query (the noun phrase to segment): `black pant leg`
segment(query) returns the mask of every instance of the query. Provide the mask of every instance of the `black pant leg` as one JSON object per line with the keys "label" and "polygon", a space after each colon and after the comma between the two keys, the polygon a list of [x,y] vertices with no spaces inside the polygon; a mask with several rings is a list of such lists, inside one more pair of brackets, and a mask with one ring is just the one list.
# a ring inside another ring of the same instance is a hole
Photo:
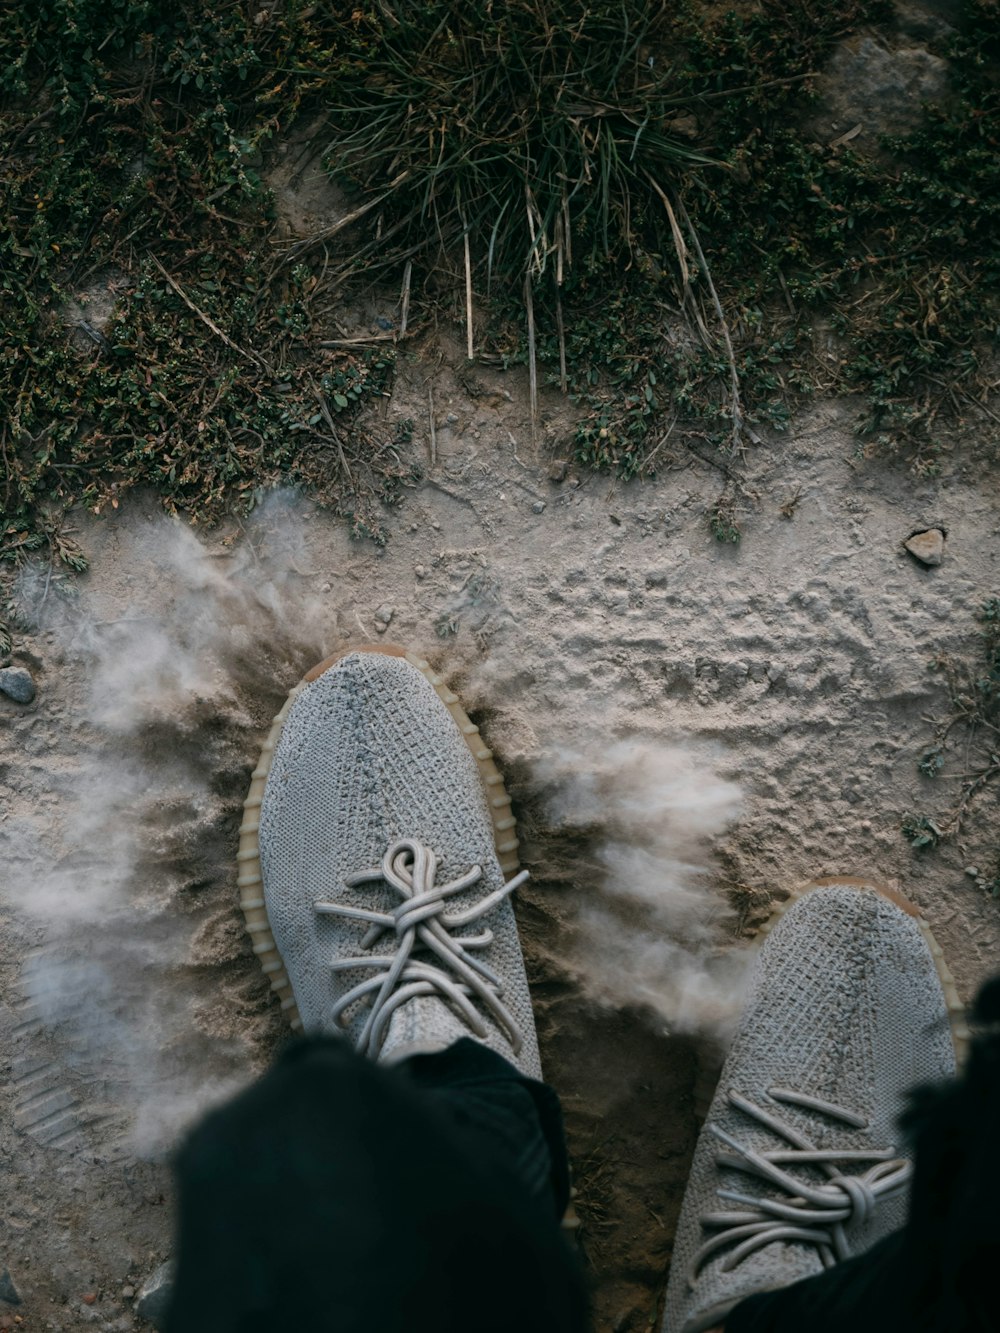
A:
{"label": "black pant leg", "polygon": [[412,1057],[397,1066],[416,1086],[424,1090],[466,1133],[480,1142],[482,1152],[499,1165],[503,1163],[523,1184],[528,1194],[539,1201],[557,1219],[561,1219],[568,1205],[570,1182],[561,1108],[555,1092],[546,1084],[526,1077],[493,1050],[468,1037],[437,1053]]}
{"label": "black pant leg", "polygon": [[899,1320],[902,1293],[906,1287],[906,1267],[901,1262],[903,1231],[885,1238],[864,1254],[844,1261],[822,1273],[775,1291],[758,1293],[743,1300],[731,1311],[725,1322],[725,1333],[892,1333],[905,1327]]}
{"label": "black pant leg", "polygon": [[[414,1057],[407,1068],[385,1068],[364,1059],[338,1039],[311,1038],[293,1044],[265,1077],[200,1123],[178,1154],[179,1222],[177,1278],[166,1333],[341,1333],[465,1333],[468,1329],[578,1333],[587,1323],[582,1281],[558,1227],[551,1196],[532,1194],[519,1173],[519,1156],[508,1151],[520,1117],[529,1140],[533,1132],[530,1104],[536,1095],[502,1059],[492,1069],[464,1053],[457,1056],[461,1088],[452,1113],[446,1079],[448,1063],[435,1056]],[[475,1111],[491,1080],[506,1086],[514,1101],[484,1131]]]}

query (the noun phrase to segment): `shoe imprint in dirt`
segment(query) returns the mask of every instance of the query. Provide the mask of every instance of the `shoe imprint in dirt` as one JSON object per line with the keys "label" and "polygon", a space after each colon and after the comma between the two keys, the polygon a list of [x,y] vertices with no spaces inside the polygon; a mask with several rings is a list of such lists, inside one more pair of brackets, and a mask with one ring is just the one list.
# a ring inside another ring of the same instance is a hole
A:
{"label": "shoe imprint in dirt", "polygon": [[292,690],[263,747],[246,804],[239,851],[241,901],[258,956],[295,1028],[344,1033],[365,1053],[386,1061],[442,1048],[463,1036],[475,1036],[533,1077],[541,1075],[530,1002],[510,896],[527,875],[515,873],[517,844],[510,804],[492,757],[455,697],[424,661],[399,649],[356,650],[322,663]]}
{"label": "shoe imprint in dirt", "polygon": [[722,1323],[735,1304],[755,1292],[783,1287],[860,1252],[903,1225],[912,1166],[895,1125],[909,1091],[916,1085],[950,1077],[956,1068],[952,1024],[959,1030],[961,1007],[939,948],[913,906],[866,881],[844,879],[810,885],[783,910],[756,959],[745,1007],[698,1144],[680,1216],[667,1295],[664,1333],[700,1333]]}

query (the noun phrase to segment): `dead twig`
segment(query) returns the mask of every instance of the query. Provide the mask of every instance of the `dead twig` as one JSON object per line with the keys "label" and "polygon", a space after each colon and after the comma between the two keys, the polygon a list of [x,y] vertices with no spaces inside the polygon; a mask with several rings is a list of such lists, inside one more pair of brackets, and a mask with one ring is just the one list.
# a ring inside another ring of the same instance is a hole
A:
{"label": "dead twig", "polygon": [[394,343],[400,335],[392,334],[380,334],[349,338],[323,340],[315,344],[321,348],[345,348],[383,343]]}
{"label": "dead twig", "polygon": [[533,436],[537,419],[537,370],[535,326],[533,304],[533,299],[530,268],[525,273],[524,294],[527,322],[528,344],[530,412]]}
{"label": "dead twig", "polygon": [[744,427],[744,417],[741,402],[739,378],[734,351],[725,315],[697,234],[682,200],[678,199],[678,210],[691,239],[702,271],[705,277],[720,326],[730,369],[730,407],[732,419],[731,444],[734,451],[740,449]]}
{"label": "dead twig", "polygon": [[324,393],[313,383],[313,389],[323,416],[330,431],[330,437],[336,447],[346,482],[350,487],[354,487],[354,478],[347,461],[335,423]]}
{"label": "dead twig", "polygon": [[742,489],[742,483],[740,477],[722,461],[699,453],[690,440],[684,440],[685,445],[695,458],[719,471],[738,488]]}
{"label": "dead twig", "polygon": [[408,259],[405,266],[402,283],[401,306],[399,337],[400,341],[406,337],[408,320],[412,272],[412,260]]}
{"label": "dead twig", "polygon": [[472,275],[469,230],[463,219],[464,233],[465,294],[466,316],[467,348],[467,359],[471,362],[474,358],[473,323],[473,298]]}
{"label": "dead twig", "polygon": [[434,402],[432,385],[428,384],[429,426],[429,444],[430,464],[432,468],[436,465],[436,436]]}
{"label": "dead twig", "polygon": [[707,347],[712,348],[713,344],[690,283],[690,267],[687,246],[679,226],[675,212],[668,196],[648,171],[646,177],[663,204],[667,214],[679,268],[682,291],[682,302],[693,314],[700,336]]}
{"label": "dead twig", "polygon": [[557,286],[556,295],[556,320],[559,348],[560,389],[564,396],[568,393],[568,382],[565,337],[561,292]]}

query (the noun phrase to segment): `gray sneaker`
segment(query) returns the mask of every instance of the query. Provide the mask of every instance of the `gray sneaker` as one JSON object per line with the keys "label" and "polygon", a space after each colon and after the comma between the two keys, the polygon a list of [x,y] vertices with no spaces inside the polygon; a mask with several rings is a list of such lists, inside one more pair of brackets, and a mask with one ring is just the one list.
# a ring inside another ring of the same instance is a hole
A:
{"label": "gray sneaker", "polygon": [[697,1146],[677,1230],[664,1321],[665,1333],[700,1333],[719,1324],[740,1300],[756,1292],[783,1287],[863,1251],[904,1223],[911,1167],[896,1124],[907,1092],[919,1083],[944,1079],[955,1072],[955,1052],[950,1020],[960,1023],[961,1007],[938,946],[912,905],[865,880],[836,879],[808,885],[772,925],[755,964],[745,1008]]}
{"label": "gray sneaker", "polygon": [[462,1036],[474,1036],[535,1078],[540,1070],[531,1005],[510,895],[527,873],[515,874],[517,844],[509,800],[489,751],[452,693],[423,660],[398,649],[360,650],[322,663],[292,690],[265,743],[245,806],[239,853],[241,901],[258,956],[294,1027],[310,1032],[345,1032],[361,1051],[385,1062],[444,1048]]}

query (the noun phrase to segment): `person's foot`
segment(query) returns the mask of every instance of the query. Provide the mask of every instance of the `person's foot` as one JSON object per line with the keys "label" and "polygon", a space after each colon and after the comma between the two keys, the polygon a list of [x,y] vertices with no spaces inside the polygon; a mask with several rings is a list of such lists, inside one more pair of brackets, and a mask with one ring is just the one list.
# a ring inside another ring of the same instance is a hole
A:
{"label": "person's foot", "polygon": [[363,1052],[386,1061],[444,1048],[460,1037],[477,1037],[531,1076],[540,1077],[535,1029],[509,892],[526,876],[506,877],[516,845],[507,797],[487,749],[451,693],[419,658],[362,649],[308,674],[278,716],[255,772],[241,833],[239,882],[254,946],[295,1025],[311,1032],[345,1032]]}
{"label": "person's foot", "polygon": [[747,1295],[787,1285],[866,1249],[904,1223],[911,1167],[896,1124],[906,1093],[918,1084],[950,1077],[955,1065],[949,1010],[959,1006],[938,949],[912,907],[863,881],[842,880],[809,887],[778,920],[757,958],[744,1011],[698,1143],[678,1225],[666,1302],[664,1333],[700,1333],[723,1324],[727,1313]]}

